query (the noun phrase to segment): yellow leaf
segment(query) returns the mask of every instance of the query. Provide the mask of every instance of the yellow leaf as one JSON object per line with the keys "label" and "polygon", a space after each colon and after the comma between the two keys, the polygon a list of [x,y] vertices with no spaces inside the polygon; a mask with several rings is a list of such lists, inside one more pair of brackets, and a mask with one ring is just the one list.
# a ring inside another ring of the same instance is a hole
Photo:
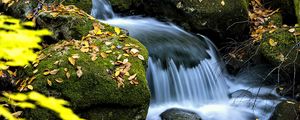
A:
{"label": "yellow leaf", "polygon": [[69,57],[68,59],[70,63],[74,66],[75,64],[75,59],[73,57]]}
{"label": "yellow leaf", "polygon": [[273,40],[274,39],[269,39],[269,44],[273,47],[275,47],[278,43]]}
{"label": "yellow leaf", "polygon": [[108,50],[104,52],[108,54],[113,52],[111,51],[113,50]]}
{"label": "yellow leaf", "polygon": [[120,34],[121,30],[119,27],[115,27],[114,29],[118,36]]}
{"label": "yellow leaf", "polygon": [[50,74],[50,72],[48,71],[44,72],[43,75],[45,75],[45,76]]}
{"label": "yellow leaf", "polygon": [[33,86],[32,85],[28,85],[27,88],[31,90],[33,90]]}
{"label": "yellow leaf", "polygon": [[96,54],[92,54],[92,56],[91,60],[93,61],[97,60],[97,55]]}
{"label": "yellow leaf", "polygon": [[72,58],[77,59],[81,57],[77,54],[74,54],[73,53]]}
{"label": "yellow leaf", "polygon": [[100,53],[100,54],[102,58],[107,58],[107,54],[103,52]]}
{"label": "yellow leaf", "polygon": [[48,78],[47,83],[49,86],[52,86],[52,83]]}
{"label": "yellow leaf", "polygon": [[120,71],[118,69],[115,73],[115,77],[119,76],[120,75]]}

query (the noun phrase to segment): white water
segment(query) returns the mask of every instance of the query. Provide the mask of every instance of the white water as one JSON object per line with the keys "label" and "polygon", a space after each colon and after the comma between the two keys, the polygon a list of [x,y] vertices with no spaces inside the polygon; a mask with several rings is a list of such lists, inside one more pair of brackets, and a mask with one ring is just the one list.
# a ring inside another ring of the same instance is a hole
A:
{"label": "white water", "polygon": [[[159,114],[170,108],[181,108],[196,112],[205,120],[251,120],[257,117],[260,120],[267,120],[272,112],[273,108],[278,102],[277,100],[269,100],[261,96],[272,94],[277,96],[272,88],[253,86],[236,82],[243,78],[236,78],[228,76],[223,70],[222,64],[213,44],[205,37],[201,36],[195,36],[170,23],[163,23],[151,18],[133,17],[118,17],[113,11],[108,1],[104,0],[93,0],[93,6],[92,15],[98,17],[103,22],[126,29],[131,36],[136,38],[147,47],[150,55],[148,64],[147,77],[152,95],[152,99],[147,118],[149,120],[160,120]],[[250,95],[243,95],[243,92],[236,97],[230,99],[229,94],[239,90],[247,90]]]}

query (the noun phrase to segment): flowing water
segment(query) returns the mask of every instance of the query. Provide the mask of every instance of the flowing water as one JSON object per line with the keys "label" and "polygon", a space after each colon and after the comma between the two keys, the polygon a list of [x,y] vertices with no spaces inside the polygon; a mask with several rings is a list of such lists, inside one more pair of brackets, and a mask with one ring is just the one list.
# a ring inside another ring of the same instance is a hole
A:
{"label": "flowing water", "polygon": [[[238,77],[232,77],[226,74],[220,57],[216,51],[215,47],[209,39],[201,35],[193,35],[186,32],[173,24],[160,22],[152,18],[145,18],[137,16],[125,17],[120,17],[114,13],[108,1],[104,0],[93,0],[93,4],[92,15],[100,19],[100,21],[108,24],[126,29],[132,37],[136,38],[147,47],[150,57],[148,63],[147,77],[152,96],[151,104],[148,113],[147,120],[160,120],[159,115],[166,110],[172,108],[181,108],[196,112],[205,120],[251,120],[257,117],[261,120],[268,119],[278,101],[275,93],[272,87],[264,87],[238,82],[256,78],[242,75]],[[276,99],[267,99],[266,95],[272,96]]]}

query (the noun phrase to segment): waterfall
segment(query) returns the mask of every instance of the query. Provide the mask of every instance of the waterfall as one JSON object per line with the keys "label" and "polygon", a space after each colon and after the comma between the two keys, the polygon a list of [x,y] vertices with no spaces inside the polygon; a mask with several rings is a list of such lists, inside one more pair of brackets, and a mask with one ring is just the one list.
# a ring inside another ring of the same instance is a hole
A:
{"label": "waterfall", "polygon": [[[268,119],[270,114],[267,109],[274,107],[279,102],[266,100],[261,98],[242,97],[233,99],[229,97],[230,93],[240,90],[247,90],[253,94],[260,93],[261,89],[265,93],[269,93],[275,90],[271,88],[266,88],[254,87],[236,83],[231,80],[236,78],[227,76],[224,71],[222,61],[217,52],[215,47],[209,39],[201,35],[194,35],[183,30],[171,23],[164,23],[154,19],[136,16],[124,17],[118,17],[113,11],[111,6],[107,0],[93,0],[93,8],[91,14],[97,18],[102,22],[128,30],[129,34],[140,41],[149,50],[149,57],[147,73],[147,79],[151,90],[152,98],[148,114],[147,119],[152,120],[160,119],[158,115],[168,108],[177,107],[191,110],[199,114],[204,120],[244,120],[253,119],[253,114],[261,119]],[[257,107],[252,110],[252,106],[256,103]]]}

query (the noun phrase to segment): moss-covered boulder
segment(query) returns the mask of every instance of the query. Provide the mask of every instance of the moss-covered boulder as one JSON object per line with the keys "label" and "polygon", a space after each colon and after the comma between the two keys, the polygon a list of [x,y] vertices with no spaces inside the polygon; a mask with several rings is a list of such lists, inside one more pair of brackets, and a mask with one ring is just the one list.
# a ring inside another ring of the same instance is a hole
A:
{"label": "moss-covered boulder", "polygon": [[166,18],[184,27],[189,30],[196,32],[200,32],[210,37],[215,37],[217,34],[212,34],[211,30],[217,33],[224,38],[228,37],[233,38],[237,38],[241,37],[243,32],[247,29],[248,23],[248,14],[247,10],[248,6],[248,2],[245,0],[235,0],[234,2],[230,0],[129,0],[110,0],[111,3],[114,9],[119,12],[134,14],[145,14],[153,16],[160,18]]}
{"label": "moss-covered boulder", "polygon": [[300,24],[300,0],[294,0],[295,10],[296,15],[298,19],[296,20],[298,20],[298,24]]}
{"label": "moss-covered boulder", "polygon": [[63,4],[66,5],[74,5],[88,13],[90,13],[92,8],[92,0],[64,0]]}
{"label": "moss-covered boulder", "polygon": [[93,27],[92,25],[94,20],[89,19],[89,17],[85,15],[71,14],[62,14],[55,12],[42,12],[37,16],[36,21],[37,25],[42,28],[46,28],[53,32],[54,35],[52,36],[57,40],[62,40],[67,39],[65,40],[76,39],[81,39],[81,37],[87,35],[89,32]]}
{"label": "moss-covered boulder", "polygon": [[295,120],[299,119],[299,114],[300,110],[299,107],[299,103],[291,101],[284,101],[280,103],[276,106],[275,110],[272,115],[270,119],[271,120]]}
{"label": "moss-covered boulder", "polygon": [[[56,44],[52,45],[41,51],[39,56],[39,60],[32,65],[25,68],[19,75],[24,76],[24,80],[23,85],[32,85],[35,90],[49,96],[53,96],[67,100],[71,103],[71,107],[80,115],[88,119],[98,120],[107,119],[145,119],[150,99],[150,93],[147,84],[145,70],[147,63],[148,52],[143,45],[136,40],[127,36],[119,32],[117,28],[115,33],[113,27],[104,29],[105,26],[97,22],[94,26],[98,23],[102,31],[95,34],[90,34],[84,37],[82,41],[70,40],[72,41],[62,41]],[[39,116],[46,116],[52,113],[42,112],[43,110],[29,112],[26,116],[28,119],[38,119]],[[33,78],[32,81],[26,81],[26,78]]]}
{"label": "moss-covered boulder", "polygon": [[260,49],[262,54],[269,62],[275,66],[277,66],[281,65],[281,68],[290,71],[290,73],[293,73],[294,67],[299,69],[300,65],[299,50],[299,42],[300,38],[299,34],[298,36],[294,35],[297,31],[300,31],[300,29],[295,29],[294,27],[295,31],[291,31],[294,29],[286,28],[280,28],[273,32],[267,32],[263,35],[263,39],[261,43]]}

